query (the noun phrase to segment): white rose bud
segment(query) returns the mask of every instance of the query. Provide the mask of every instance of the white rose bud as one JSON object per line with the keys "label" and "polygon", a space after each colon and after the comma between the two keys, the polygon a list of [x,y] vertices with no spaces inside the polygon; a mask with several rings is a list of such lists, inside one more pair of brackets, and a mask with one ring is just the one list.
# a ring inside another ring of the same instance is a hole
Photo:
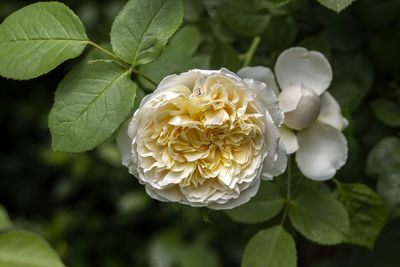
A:
{"label": "white rose bud", "polygon": [[261,178],[269,179],[282,173],[286,167],[286,155],[284,147],[280,140],[277,127],[283,122],[283,112],[279,109],[276,95],[265,83],[247,79],[241,79],[235,74],[225,69],[217,71],[193,70],[177,75],[165,77],[153,93],[145,97],[129,123],[129,127],[121,128],[117,140],[123,163],[129,170],[146,188],[147,193],[152,197],[161,201],[173,201],[197,207],[206,207],[214,209],[229,209],[247,202],[257,192]]}
{"label": "white rose bud", "polygon": [[297,130],[302,130],[312,125],[318,117],[320,112],[321,106],[319,97],[313,90],[301,85],[297,86],[292,86],[287,88],[279,94],[278,98],[279,100],[279,107],[284,111],[285,117],[284,124],[290,128]]}

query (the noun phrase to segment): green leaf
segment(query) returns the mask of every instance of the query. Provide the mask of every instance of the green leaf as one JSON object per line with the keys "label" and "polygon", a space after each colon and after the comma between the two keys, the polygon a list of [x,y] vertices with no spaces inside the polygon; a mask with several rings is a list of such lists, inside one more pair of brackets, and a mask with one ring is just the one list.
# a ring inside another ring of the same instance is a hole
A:
{"label": "green leaf", "polygon": [[399,73],[400,65],[400,53],[398,53],[398,47],[400,47],[400,20],[394,25],[389,25],[386,27],[382,27],[382,29],[379,33],[374,36],[370,43],[369,48],[371,57],[377,68],[381,71],[391,75],[396,75]]}
{"label": "green leaf", "polygon": [[331,46],[329,42],[325,40],[324,36],[319,35],[315,35],[302,40],[299,44],[299,46],[307,48],[309,50],[319,51],[319,52],[323,53],[326,58],[329,59],[331,58]]}
{"label": "green leaf", "polygon": [[330,24],[325,27],[321,34],[326,41],[331,45],[332,49],[340,51],[352,51],[356,49],[361,46],[364,40],[364,36],[361,30],[357,26],[355,19],[352,17],[344,17],[340,23]]}
{"label": "green leaf", "polygon": [[330,195],[313,191],[315,192],[305,192],[289,203],[289,217],[294,227],[307,238],[312,241],[325,245],[332,245],[340,243],[344,240],[345,236],[349,229],[349,219],[345,207],[338,201]]}
{"label": "green leaf", "polygon": [[271,228],[263,230],[254,235],[247,244],[243,254],[241,267],[247,267],[295,267],[297,259],[296,252],[295,243],[290,235],[280,226],[275,226]]}
{"label": "green leaf", "polygon": [[0,207],[0,230],[2,230],[4,228],[8,227],[11,223],[8,216],[7,212],[1,204]]}
{"label": "green leaf", "polygon": [[168,40],[179,27],[183,19],[183,5],[181,0],[130,0],[124,7],[117,16],[112,26],[111,35],[111,42],[114,52],[121,58],[134,66],[145,64],[154,60],[158,57]]}
{"label": "green leaf", "polygon": [[207,12],[212,19],[217,19],[217,16],[218,18],[220,8],[224,1],[206,0],[202,0],[203,4],[205,7]]}
{"label": "green leaf", "polygon": [[356,0],[317,0],[318,2],[327,8],[337,12],[339,13],[340,12],[351,4],[351,3]]}
{"label": "green leaf", "polygon": [[374,78],[374,70],[372,65],[361,53],[356,53],[351,56],[339,54],[332,58],[332,65],[334,78],[332,79],[338,81],[340,80],[353,82],[355,85],[361,89],[363,93],[363,97],[368,94],[372,86]]}
{"label": "green leaf", "polygon": [[48,243],[35,234],[23,231],[7,232],[0,235],[0,267],[5,267],[64,267],[64,265],[57,254],[55,252],[48,244]]}
{"label": "green leaf", "polygon": [[349,81],[334,81],[330,87],[329,91],[332,95],[338,102],[342,109],[347,108],[349,112],[353,112],[357,110],[362,101],[364,97],[364,92],[357,86],[353,82]]}
{"label": "green leaf", "polygon": [[83,51],[89,41],[86,35],[84,27],[78,17],[74,14],[72,10],[60,2],[40,2],[25,7],[15,12],[5,19],[0,26],[0,75],[8,78],[25,80],[34,78],[44,74],[50,71],[66,60],[79,56]]}
{"label": "green leaf", "polygon": [[389,23],[399,17],[400,13],[400,1],[396,0],[378,0],[380,1],[372,0],[365,0],[361,1],[357,1],[356,6],[355,4],[356,9],[355,9],[357,16],[366,26],[371,27],[380,27]]}
{"label": "green leaf", "polygon": [[389,173],[400,170],[400,139],[397,137],[386,137],[377,143],[373,148],[368,155],[367,160],[367,168],[366,170],[368,175],[373,176],[378,176],[387,173]]}
{"label": "green leaf", "polygon": [[225,24],[233,31],[240,35],[245,36],[254,36],[260,34],[266,27],[270,19],[270,15],[263,11],[259,11],[258,1],[254,0],[237,0],[233,1],[228,1],[222,9],[221,14],[222,19]]}
{"label": "green leaf", "polygon": [[234,72],[236,72],[240,69],[241,65],[241,61],[239,60],[239,56],[235,49],[231,46],[228,44],[223,43],[219,43],[214,50],[211,57],[210,66],[213,69],[219,69],[223,67],[224,67]]}
{"label": "green leaf", "polygon": [[156,267],[168,267],[172,266],[176,261],[177,256],[179,252],[184,246],[182,241],[180,232],[173,229],[168,229],[167,231],[163,232],[157,234],[151,239],[147,248],[147,253],[149,266]]}
{"label": "green leaf", "polygon": [[388,208],[388,213],[391,218],[394,218],[400,216],[400,170],[381,175],[378,181],[377,186],[377,191]]}
{"label": "green leaf", "polygon": [[119,199],[118,204],[118,209],[121,214],[126,215],[131,215],[143,210],[150,206],[151,202],[149,196],[143,191],[133,191],[122,195]]}
{"label": "green leaf", "polygon": [[236,221],[244,223],[257,223],[261,222],[266,221],[274,217],[281,211],[284,205],[285,200],[280,193],[280,190],[278,185],[268,181],[262,181],[257,195],[245,204],[230,210],[225,211],[226,214]]}
{"label": "green leaf", "polygon": [[346,208],[348,212],[350,221],[350,231],[346,235],[345,242],[360,245],[372,249],[376,239],[386,223],[386,210],[379,195],[366,185],[357,183],[347,184],[341,183],[334,192],[334,194],[337,198]]}
{"label": "green leaf", "polygon": [[101,60],[97,60],[81,65],[69,73],[58,86],[55,95],[55,101],[49,115],[49,126],[52,137],[52,148],[57,151],[68,152],[81,152],[89,150],[106,141],[127,117],[130,113],[134,105],[134,101],[136,90],[136,85],[130,80],[130,72],[113,61]]}
{"label": "green leaf", "polygon": [[202,14],[204,11],[204,7],[201,1],[197,0],[184,0],[184,19],[187,21],[197,21],[200,19],[201,19]]}
{"label": "green leaf", "polygon": [[220,266],[218,258],[215,250],[214,250],[209,247],[202,244],[195,244],[187,246],[181,248],[178,253],[178,257],[177,262],[181,264],[178,266],[185,267],[205,267],[203,266],[212,267],[216,267]]}
{"label": "green leaf", "polygon": [[173,266],[188,267],[200,267],[204,266],[211,267],[215,267],[220,266],[217,254],[199,239],[199,237],[192,243],[188,244],[182,240],[182,230],[170,229],[168,230],[157,234],[150,242],[148,249],[148,258],[149,266],[156,267],[169,267]]}
{"label": "green leaf", "polygon": [[[186,26],[178,31],[173,37],[170,42],[161,55],[157,60],[140,68],[140,71],[144,73],[158,84],[164,77],[173,73],[180,73],[193,68],[199,67],[196,60],[193,56],[201,41],[201,33],[195,26]],[[143,79],[144,78],[139,77],[140,82],[147,88],[153,88],[155,87]]]}
{"label": "green leaf", "polygon": [[261,8],[276,8],[284,5],[291,1],[292,0],[259,0],[258,3],[258,7]]}
{"label": "green leaf", "polygon": [[[113,60],[114,58],[110,55],[106,53],[95,47],[93,47],[87,52],[84,58],[84,61],[98,60],[99,59]],[[101,47],[109,51],[113,50],[112,49],[111,44],[107,43],[102,43],[104,44],[100,44]]]}
{"label": "green leaf", "polygon": [[396,103],[388,99],[382,98],[379,98],[375,99],[371,102],[371,106],[374,114],[381,122],[390,126],[392,126],[396,127],[400,126],[400,110]]}
{"label": "green leaf", "polygon": [[289,16],[273,16],[267,26],[263,34],[263,39],[262,41],[266,48],[271,51],[274,50],[282,50],[288,47],[292,44],[296,37],[298,31],[296,22]]}

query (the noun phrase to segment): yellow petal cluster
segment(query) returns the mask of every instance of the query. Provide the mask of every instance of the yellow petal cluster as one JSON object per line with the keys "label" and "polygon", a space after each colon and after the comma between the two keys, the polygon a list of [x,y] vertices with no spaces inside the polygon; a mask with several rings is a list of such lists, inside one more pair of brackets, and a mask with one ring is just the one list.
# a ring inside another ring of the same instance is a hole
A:
{"label": "yellow petal cluster", "polygon": [[176,201],[194,206],[220,206],[238,199],[241,194],[248,191],[244,201],[248,201],[258,189],[260,176],[267,145],[265,133],[266,125],[266,108],[262,106],[253,91],[233,73],[209,72],[201,75],[195,71],[181,77],[173,82],[169,79],[152,95],[146,97],[130,123],[128,134],[132,141],[132,163],[129,170],[146,186],[147,192],[154,198],[165,201]]}

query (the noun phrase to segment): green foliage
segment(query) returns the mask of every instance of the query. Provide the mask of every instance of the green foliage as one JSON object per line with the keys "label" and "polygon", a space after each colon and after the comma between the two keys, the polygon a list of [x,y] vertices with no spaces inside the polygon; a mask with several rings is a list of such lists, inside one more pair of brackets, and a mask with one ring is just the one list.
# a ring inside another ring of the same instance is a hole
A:
{"label": "green foliage", "polygon": [[388,214],[390,218],[394,218],[400,216],[400,170],[399,170],[388,173],[386,173],[380,176],[377,186],[377,190],[384,202],[388,208]]}
{"label": "green foliage", "polygon": [[22,231],[16,231],[0,234],[0,267],[20,267],[24,266],[37,267],[64,267],[64,265],[52,248],[45,241],[35,234]]}
{"label": "green foliage", "polygon": [[119,200],[118,207],[120,213],[126,215],[130,214],[134,214],[149,207],[150,203],[150,199],[148,195],[144,192],[142,191],[138,192],[134,191],[135,192],[129,192],[121,196]]}
{"label": "green foliage", "polygon": [[251,199],[250,202],[230,210],[224,212],[231,217],[234,221],[245,223],[257,223],[261,222],[266,221],[276,216],[282,209],[284,205],[285,201],[284,197],[281,194],[278,185],[268,181],[266,181],[261,183],[259,190],[256,196]]}
{"label": "green foliage", "polygon": [[360,53],[355,53],[357,54],[349,56],[345,55],[338,55],[332,58],[332,65],[333,69],[334,81],[347,81],[351,82],[361,90],[364,98],[366,94],[368,94],[372,86],[374,79],[374,71],[372,66],[370,62]]}
{"label": "green foliage", "polygon": [[372,249],[376,240],[384,225],[387,217],[385,208],[379,195],[366,185],[356,183],[350,184],[346,184],[339,184],[334,193],[337,198],[346,208],[348,212],[350,221],[350,231],[346,235],[345,242],[347,242],[367,247]]}
{"label": "green foliage", "polygon": [[115,54],[131,65],[135,66],[149,63],[157,58],[166,44],[168,40],[179,27],[183,18],[183,5],[181,0],[130,0],[121,11],[116,18],[113,24],[110,36],[113,49]]}
{"label": "green foliage", "polygon": [[342,109],[348,109],[350,113],[357,110],[362,101],[364,96],[364,92],[360,88],[350,81],[345,80],[341,81],[333,82],[329,89],[329,91],[332,95],[338,102]]}
{"label": "green foliage", "polygon": [[379,32],[372,40],[369,47],[370,52],[373,60],[377,67],[383,72],[394,75],[398,74],[398,70],[400,69],[400,56],[397,52],[400,45],[400,21],[393,25],[386,27]]}
{"label": "green foliage", "polygon": [[245,36],[254,36],[260,34],[266,27],[271,17],[264,11],[260,10],[257,0],[236,0],[234,1],[226,1],[221,9],[221,17],[223,22],[233,31],[240,35]]}
{"label": "green foliage", "polygon": [[[70,1],[72,9],[81,17],[91,35],[107,52],[88,39],[80,20],[64,5],[56,2],[36,3],[13,13],[0,26],[0,75],[16,79],[28,79],[46,73],[67,59],[80,55],[87,43],[93,45],[78,67],[70,72],[59,86],[49,122],[55,148],[62,151],[85,151],[102,144],[95,151],[77,155],[50,151],[46,123],[53,86],[60,80],[60,74],[70,71],[72,64],[64,64],[46,77],[22,84],[3,78],[0,117],[6,136],[0,159],[0,193],[16,224],[35,229],[51,242],[69,266],[115,267],[120,266],[156,267],[237,266],[241,260],[244,245],[250,239],[242,258],[243,266],[296,266],[296,252],[299,256],[299,265],[322,266],[338,266],[393,267],[400,261],[398,252],[400,204],[400,145],[398,135],[399,54],[398,50],[400,5],[397,0],[359,0],[339,15],[325,8],[315,1],[265,0],[187,0],[129,1],[111,26],[113,20],[126,0],[85,1]],[[288,187],[286,174],[270,182],[262,182],[259,192],[249,203],[225,212],[191,208],[183,205],[152,201],[121,164],[113,138],[115,132],[139,105],[142,98],[156,87],[136,72],[142,72],[157,83],[170,74],[183,72],[193,68],[226,68],[235,71],[243,65],[243,57],[248,54],[253,35],[262,40],[251,61],[255,65],[273,67],[279,52],[291,46],[301,46],[324,53],[332,64],[334,77],[329,91],[339,102],[351,125],[346,129],[349,147],[347,164],[337,172],[337,177],[350,183],[337,188],[332,196],[329,184],[308,180],[292,165],[291,201],[285,202]],[[297,229],[302,235],[296,235],[298,253],[292,238],[281,226],[273,226],[286,202],[293,227],[282,223],[293,235]],[[29,0],[0,2],[0,21]],[[306,242],[305,238],[323,244],[352,243],[370,248],[374,245],[374,252],[355,246],[338,246],[334,250]],[[322,1],[337,12],[353,1]],[[0,206],[0,232],[10,225],[7,213]],[[67,39],[63,28],[79,36],[77,43]],[[14,247],[7,252],[13,255],[25,251]],[[380,232],[385,221],[385,209],[389,217],[388,225]],[[26,31],[28,40],[15,42]],[[14,237],[7,241],[7,246],[20,239]],[[111,28],[111,45],[105,42]],[[183,27],[173,36],[183,18]],[[376,185],[382,201],[372,189]],[[34,260],[39,254],[27,251]],[[233,223],[231,218],[248,225]],[[0,251],[0,266],[11,267],[3,264]],[[267,224],[269,228],[255,234]]]}
{"label": "green foliage", "polygon": [[[201,35],[198,29],[193,26],[186,26],[177,32],[159,58],[153,62],[145,65],[140,68],[141,71],[147,75],[158,84],[165,76],[175,73],[180,73],[195,68],[201,67],[199,58],[192,56],[199,46],[201,39]],[[140,79],[141,83],[147,88],[150,88],[154,89],[154,86],[141,77]]]}
{"label": "green foliage", "polygon": [[363,22],[363,24],[369,27],[379,27],[388,24],[397,18],[400,14],[400,2],[396,0],[381,0],[377,1],[373,0],[363,0],[361,1],[357,1],[356,6],[355,4],[357,17]]}
{"label": "green foliage", "polygon": [[383,139],[378,143],[375,146],[368,155],[367,162],[367,167],[366,169],[368,174],[372,176],[377,176],[396,171],[400,170],[400,139],[397,137],[388,137]]}
{"label": "green foliage", "polygon": [[339,13],[353,2],[356,0],[317,0],[319,3],[328,8]]}
{"label": "green foliage", "polygon": [[72,71],[66,76],[60,84],[55,94],[55,101],[52,109],[49,115],[49,126],[52,136],[52,145],[54,150],[66,152],[81,152],[89,150],[106,141],[125,119],[130,113],[133,107],[136,90],[136,85],[130,79],[130,72],[113,61],[101,60],[85,63]]}
{"label": "green foliage", "polygon": [[331,48],[330,44],[323,36],[319,35],[315,35],[302,40],[299,44],[299,46],[307,48],[308,50],[312,50],[321,52],[328,60],[331,58]]}
{"label": "green foliage", "polygon": [[388,99],[382,98],[378,98],[371,102],[371,106],[373,111],[375,115],[381,122],[386,124],[390,126],[399,127],[400,125],[400,110],[398,106],[392,101]]}
{"label": "green foliage", "polygon": [[203,240],[199,239],[189,244],[185,244],[179,232],[175,230],[171,230],[157,234],[150,244],[148,251],[149,262],[151,267],[167,267],[171,266],[188,267],[200,267],[205,266],[216,267],[220,266],[218,258],[214,252],[207,247]]}
{"label": "green foliage", "polygon": [[292,0],[259,0],[258,3],[258,7],[261,8],[276,8],[284,5],[290,2]]}
{"label": "green foliage", "polygon": [[280,226],[275,226],[268,229],[262,230],[252,237],[246,246],[243,254],[242,267],[276,267],[280,266],[291,267],[295,267],[297,259],[296,253],[295,244],[291,236]]}
{"label": "green foliage", "polygon": [[79,19],[68,7],[61,3],[57,2],[40,2],[25,7],[15,12],[5,19],[0,26],[0,75],[9,78],[22,80],[35,78],[50,71],[66,60],[77,57],[82,53],[88,42],[84,27]]}
{"label": "green foliage", "polygon": [[297,35],[298,30],[297,25],[293,19],[289,16],[272,16],[271,19],[263,33],[264,41],[266,47],[271,50],[283,50],[291,45],[295,39]]}
{"label": "green foliage", "polygon": [[211,69],[219,69],[223,67],[235,72],[239,70],[241,66],[241,61],[239,60],[239,56],[235,49],[231,46],[228,44],[223,43],[219,43],[214,50],[211,56],[210,65]]}
{"label": "green foliage", "polygon": [[10,225],[10,221],[6,210],[5,210],[3,206],[0,205],[0,231],[5,228],[9,226]]}
{"label": "green foliage", "polygon": [[349,218],[344,206],[332,196],[314,191],[315,192],[308,191],[300,195],[290,202],[289,213],[289,217],[294,227],[302,234],[309,239],[320,244],[328,245],[339,244],[345,239],[345,235],[349,229]]}

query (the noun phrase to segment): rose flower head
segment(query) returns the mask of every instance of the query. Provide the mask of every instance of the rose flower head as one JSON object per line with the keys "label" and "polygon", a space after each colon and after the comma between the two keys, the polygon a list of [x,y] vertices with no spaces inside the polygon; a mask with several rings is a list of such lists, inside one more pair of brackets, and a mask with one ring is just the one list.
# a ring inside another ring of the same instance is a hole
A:
{"label": "rose flower head", "polygon": [[126,127],[122,127],[117,138],[117,142],[123,163],[145,188],[147,192],[152,198],[162,201],[178,202],[196,207],[207,207],[213,209],[230,209],[246,202],[257,193],[261,178],[269,180],[285,171],[287,158],[284,146],[280,140],[278,127],[283,121],[283,112],[279,109],[276,95],[265,83],[249,79],[241,79],[235,74],[225,69],[216,71],[195,69],[178,75],[171,75],[163,79],[155,91],[144,98]]}
{"label": "rose flower head", "polygon": [[[285,116],[284,123],[279,129],[281,137],[289,154],[296,152],[296,161],[299,168],[304,175],[312,180],[323,181],[332,178],[336,173],[346,162],[348,149],[346,140],[341,131],[347,126],[348,122],[341,114],[341,110],[337,102],[327,90],[332,80],[332,70],[330,64],[323,54],[300,47],[294,47],[284,51],[279,55],[275,67],[276,78],[281,90],[278,96],[279,106],[283,111]],[[243,77],[251,77],[259,80],[264,79],[273,88],[277,88],[274,77],[269,69],[264,67],[247,67],[237,73]]]}

